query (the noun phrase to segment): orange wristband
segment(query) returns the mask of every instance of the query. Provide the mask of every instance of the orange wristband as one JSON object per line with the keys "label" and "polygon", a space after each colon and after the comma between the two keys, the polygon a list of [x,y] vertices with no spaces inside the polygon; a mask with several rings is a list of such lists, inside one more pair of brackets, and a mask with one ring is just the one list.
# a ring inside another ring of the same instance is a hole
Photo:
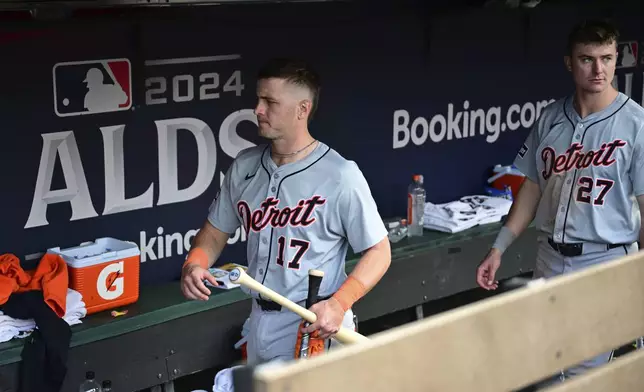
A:
{"label": "orange wristband", "polygon": [[338,290],[332,297],[336,299],[340,303],[342,307],[345,312],[352,307],[352,305],[364,295],[366,291],[365,287],[362,283],[352,276],[349,276]]}
{"label": "orange wristband", "polygon": [[184,263],[183,266],[184,267],[189,264],[196,264],[200,266],[205,269],[209,268],[208,256],[206,252],[201,248],[192,248],[188,254]]}

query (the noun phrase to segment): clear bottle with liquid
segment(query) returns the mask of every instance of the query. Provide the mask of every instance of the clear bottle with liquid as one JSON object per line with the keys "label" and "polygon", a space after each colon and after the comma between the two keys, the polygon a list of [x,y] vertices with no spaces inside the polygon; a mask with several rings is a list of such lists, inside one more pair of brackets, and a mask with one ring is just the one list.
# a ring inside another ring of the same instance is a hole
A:
{"label": "clear bottle with liquid", "polygon": [[424,188],[424,179],[422,175],[417,174],[412,177],[412,182],[408,188],[407,224],[407,235],[411,237],[416,236],[423,236],[424,207],[425,207],[426,192]]}
{"label": "clear bottle with liquid", "polygon": [[92,371],[87,371],[86,374],[86,378],[82,384],[80,385],[79,392],[102,392],[101,386],[100,385],[95,379],[95,373]]}
{"label": "clear bottle with liquid", "polygon": [[100,392],[112,392],[111,381],[109,380],[104,380],[101,385],[102,389],[102,391]]}

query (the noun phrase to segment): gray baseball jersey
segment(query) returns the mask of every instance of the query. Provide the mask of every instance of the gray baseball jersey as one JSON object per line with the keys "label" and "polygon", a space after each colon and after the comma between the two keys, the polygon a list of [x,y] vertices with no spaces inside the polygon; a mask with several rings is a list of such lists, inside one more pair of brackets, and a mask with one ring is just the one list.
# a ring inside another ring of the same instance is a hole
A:
{"label": "gray baseball jersey", "polygon": [[546,107],[530,132],[514,162],[517,168],[533,181],[539,184],[542,193],[535,219],[537,229],[547,233],[558,243],[590,242],[616,244],[636,242],[639,238],[640,216],[635,196],[644,194],[644,109],[621,92],[614,102],[601,111],[582,119],[573,107],[571,96],[560,99]]}
{"label": "gray baseball jersey", "polygon": [[299,161],[278,167],[271,158],[269,146],[255,146],[240,152],[227,172],[218,197],[213,202],[209,211],[209,222],[223,232],[232,233],[242,224],[247,233],[248,274],[267,287],[296,302],[307,298],[309,269],[319,269],[325,274],[320,287],[320,296],[332,295],[346,279],[345,259],[349,244],[357,254],[371,247],[387,236],[387,232],[365,178],[355,163],[346,159],[320,141],[314,151]]}

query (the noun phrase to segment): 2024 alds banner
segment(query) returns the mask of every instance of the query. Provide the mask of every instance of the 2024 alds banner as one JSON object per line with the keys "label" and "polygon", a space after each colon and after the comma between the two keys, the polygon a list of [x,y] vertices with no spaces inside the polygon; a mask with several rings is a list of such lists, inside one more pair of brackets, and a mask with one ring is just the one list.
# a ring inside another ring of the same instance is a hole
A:
{"label": "2024 alds banner", "polygon": [[[2,25],[0,48],[9,61],[3,62],[2,149],[0,156],[4,188],[0,200],[4,208],[0,252],[17,254],[24,262],[35,262],[49,247],[71,247],[105,236],[135,242],[141,251],[142,284],[176,279],[191,241],[203,223],[231,161],[243,149],[260,143],[254,114],[256,71],[266,59],[279,55],[302,57],[314,64],[323,78],[320,105],[310,126],[312,134],[358,164],[368,181],[383,218],[405,214],[406,190],[412,174],[424,174],[429,201],[439,203],[482,192],[490,167],[511,162],[544,107],[569,91],[570,81],[557,46],[532,46],[530,56],[544,59],[539,63],[525,62],[526,48],[500,23],[467,19],[473,31],[499,29],[492,43],[487,35],[464,34],[452,19],[435,19],[430,29],[444,34],[424,34],[425,21],[409,13],[357,13],[348,4],[318,4],[261,6],[261,16],[244,13],[233,7],[204,8],[168,16],[152,9],[144,17],[70,21],[63,24],[40,22]],[[638,37],[626,38],[619,46],[618,88],[641,102],[642,81]],[[245,264],[245,233],[241,227],[232,237],[218,264],[233,262]],[[564,39],[555,32],[541,39],[556,43]],[[505,55],[502,67],[497,59]]]}

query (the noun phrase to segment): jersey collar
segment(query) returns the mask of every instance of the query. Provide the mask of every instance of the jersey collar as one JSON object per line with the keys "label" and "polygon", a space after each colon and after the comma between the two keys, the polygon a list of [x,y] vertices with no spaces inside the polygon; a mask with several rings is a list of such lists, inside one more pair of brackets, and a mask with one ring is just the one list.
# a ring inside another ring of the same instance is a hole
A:
{"label": "jersey collar", "polygon": [[263,154],[262,161],[263,166],[267,169],[269,173],[280,172],[284,172],[288,173],[300,170],[311,165],[311,164],[320,159],[329,149],[327,145],[320,141],[318,141],[317,145],[311,153],[310,153],[304,158],[295,162],[289,163],[278,167],[271,157],[270,152],[270,146],[265,149]]}
{"label": "jersey collar", "polygon": [[625,101],[629,99],[628,96],[620,92],[619,91],[617,96],[613,102],[601,111],[591,114],[585,118],[582,119],[575,109],[573,105],[574,94],[569,96],[566,100],[565,105],[565,111],[569,118],[575,123],[583,123],[594,122],[605,118],[613,114],[617,109],[623,105]]}

